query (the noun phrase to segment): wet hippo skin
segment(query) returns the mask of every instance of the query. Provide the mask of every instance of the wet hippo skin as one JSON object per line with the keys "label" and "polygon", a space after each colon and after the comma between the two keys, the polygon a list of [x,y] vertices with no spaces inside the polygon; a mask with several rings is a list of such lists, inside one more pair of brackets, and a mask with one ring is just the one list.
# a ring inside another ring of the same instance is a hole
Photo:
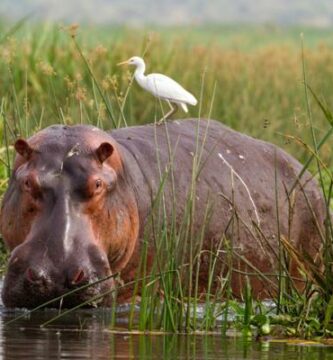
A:
{"label": "wet hippo skin", "polygon": [[[53,125],[39,132],[27,140],[20,139],[14,144],[17,154],[8,188],[2,202],[0,225],[3,238],[11,253],[2,295],[5,305],[11,307],[33,307],[85,284],[119,272],[123,283],[133,280],[138,273],[144,238],[148,241],[147,267],[153,266],[159,239],[158,231],[172,229],[178,240],[174,253],[160,253],[162,264],[169,254],[182,264],[188,264],[191,255],[195,265],[200,258],[199,291],[206,292],[212,253],[216,259],[213,289],[217,287],[231,274],[231,286],[236,297],[241,295],[245,281],[244,273],[248,273],[254,295],[259,298],[271,297],[276,291],[276,280],[279,237],[287,240],[300,252],[317,259],[320,249],[320,237],[325,215],[324,201],[316,182],[307,171],[297,182],[302,165],[276,146],[236,132],[216,121],[190,119],[178,121],[170,121],[158,126],[150,125],[124,128],[106,132],[91,126],[79,125],[73,126]],[[63,306],[72,306],[113,288],[115,284],[112,278],[64,299]],[[291,260],[287,265],[291,275],[299,278],[296,264]],[[99,305],[109,306],[113,297],[105,296]],[[184,277],[189,273],[188,267],[179,265]],[[119,294],[121,300],[130,295],[123,291]],[[259,271],[267,276],[255,275]]]}

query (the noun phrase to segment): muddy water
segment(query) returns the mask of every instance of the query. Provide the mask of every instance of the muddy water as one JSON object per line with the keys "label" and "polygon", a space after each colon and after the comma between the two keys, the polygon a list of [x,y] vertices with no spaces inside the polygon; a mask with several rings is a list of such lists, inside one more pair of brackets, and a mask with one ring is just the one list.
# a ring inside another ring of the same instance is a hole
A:
{"label": "muddy water", "polygon": [[[0,360],[39,359],[165,359],[261,359],[265,360],[284,359],[333,359],[333,347],[316,344],[309,345],[304,342],[296,344],[269,340],[262,341],[248,340],[235,336],[223,337],[219,334],[211,335],[147,334],[140,334],[127,331],[127,323],[129,307],[125,305],[117,307],[116,322],[111,331],[112,314],[110,309],[81,309],[64,316],[47,326],[40,326],[58,314],[58,310],[52,309],[40,310],[28,315],[26,311],[21,309],[11,310],[4,307],[0,299]],[[16,317],[25,314],[20,320]],[[12,319],[17,319],[16,321],[9,323]],[[0,279],[0,292],[2,283]]]}
{"label": "muddy water", "polygon": [[238,337],[232,337],[224,338],[219,335],[155,335],[126,333],[126,328],[121,319],[125,309],[119,309],[119,332],[110,331],[110,311],[105,309],[93,310],[81,310],[71,314],[44,328],[40,328],[41,324],[57,314],[56,310],[50,310],[41,311],[10,324],[5,323],[22,313],[22,311],[7,310],[0,307],[0,359],[160,359],[268,359],[333,359],[333,347],[322,346],[318,345],[310,346],[303,344],[294,345],[280,342],[258,341],[247,341]]}

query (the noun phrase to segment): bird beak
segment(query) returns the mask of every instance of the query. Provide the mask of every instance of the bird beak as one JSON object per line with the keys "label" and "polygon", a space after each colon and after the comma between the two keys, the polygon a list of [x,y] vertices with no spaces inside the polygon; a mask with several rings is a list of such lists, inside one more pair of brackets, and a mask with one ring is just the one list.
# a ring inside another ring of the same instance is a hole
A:
{"label": "bird beak", "polygon": [[130,64],[129,63],[127,59],[126,61],[121,62],[117,64],[117,66],[126,65]]}

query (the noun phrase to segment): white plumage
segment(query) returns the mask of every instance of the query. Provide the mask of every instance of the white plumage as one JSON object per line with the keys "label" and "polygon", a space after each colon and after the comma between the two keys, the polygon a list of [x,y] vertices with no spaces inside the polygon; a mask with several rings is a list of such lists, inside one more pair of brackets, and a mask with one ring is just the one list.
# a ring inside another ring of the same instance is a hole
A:
{"label": "white plumage", "polygon": [[168,119],[171,115],[175,113],[177,109],[172,106],[171,103],[181,106],[184,111],[188,112],[187,104],[195,106],[197,104],[197,100],[191,93],[186,90],[179,84],[175,81],[169,77],[162,74],[156,73],[145,75],[145,63],[143,59],[137,56],[135,56],[124,62],[117,64],[120,65],[125,65],[123,64],[133,65],[137,68],[134,73],[134,76],[139,85],[146,90],[156,97],[167,101],[171,109],[162,119]]}

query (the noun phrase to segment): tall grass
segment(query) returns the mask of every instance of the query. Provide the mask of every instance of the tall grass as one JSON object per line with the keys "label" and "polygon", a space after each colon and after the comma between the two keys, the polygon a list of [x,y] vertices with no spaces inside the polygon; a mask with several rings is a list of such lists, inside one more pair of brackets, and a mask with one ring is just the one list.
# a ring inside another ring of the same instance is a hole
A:
{"label": "tall grass", "polygon": [[[224,46],[217,40],[212,40],[208,37],[199,44],[192,40],[192,33],[184,30],[180,35],[172,33],[172,37],[166,39],[162,32],[145,35],[144,31],[125,31],[121,34],[118,29],[78,29],[75,42],[66,28],[48,24],[36,26],[27,24],[0,44],[0,67],[1,79],[0,96],[5,100],[6,106],[5,112],[14,134],[27,136],[40,127],[55,122],[67,123],[88,122],[107,128],[153,122],[156,111],[160,112],[160,104],[150,95],[132,83],[131,71],[118,68],[116,63],[133,55],[145,55],[148,72],[160,72],[170,75],[199,97],[201,86],[201,76],[205,71],[205,90],[202,102],[201,116],[207,116],[211,111],[211,116],[224,122],[237,130],[285,146],[301,160],[306,156],[293,142],[283,145],[288,141],[276,133],[291,133],[308,142],[312,139],[308,130],[309,124],[304,103],[299,48],[277,43],[244,51],[236,49],[231,45]],[[305,50],[308,61],[308,77],[314,91],[320,97],[324,94],[326,103],[332,102],[333,50],[328,46],[319,42],[317,46]],[[315,127],[322,131],[325,121],[320,109],[314,108]],[[331,159],[331,148],[327,145],[324,161]],[[215,104],[210,111],[211,98],[216,85]],[[190,116],[198,116],[198,109],[190,107]],[[246,41],[244,33],[241,38]],[[78,51],[77,43],[82,51]]]}
{"label": "tall grass", "polygon": [[[51,123],[91,123],[106,129],[123,126],[147,123],[159,118],[163,110],[161,104],[134,84],[131,72],[118,69],[114,64],[133,55],[144,55],[150,70],[169,74],[201,99],[199,109],[191,109],[190,115],[218,119],[238,130],[280,144],[305,163],[304,171],[309,168],[316,172],[325,197],[327,212],[326,227],[322,237],[324,252],[324,271],[315,267],[312,260],[300,254],[281,235],[277,224],[279,269],[276,275],[278,294],[275,300],[275,315],[262,304],[253,300],[250,281],[246,282],[243,293],[244,307],[232,298],[231,281],[234,259],[245,261],[233,249],[233,241],[222,236],[216,249],[202,249],[205,228],[211,217],[210,203],[206,205],[202,230],[197,233],[193,233],[193,223],[197,206],[195,197],[196,181],[202,165],[201,153],[204,142],[197,141],[197,148],[193,158],[191,187],[180,226],[176,225],[175,212],[168,215],[163,192],[166,182],[170,182],[175,205],[172,149],[169,145],[169,163],[167,169],[162,168],[157,157],[156,161],[160,168],[160,184],[142,243],[141,260],[136,281],[130,284],[133,288],[133,299],[129,317],[129,328],[144,331],[158,329],[175,332],[215,329],[221,318],[225,320],[221,330],[225,334],[230,311],[236,312],[238,322],[247,333],[256,328],[265,335],[270,323],[286,322],[300,333],[333,333],[331,322],[333,311],[332,283],[333,277],[331,266],[333,255],[330,209],[333,186],[331,164],[332,149],[328,142],[333,131],[332,115],[327,105],[332,96],[333,49],[323,44],[311,49],[303,49],[302,57],[293,47],[276,44],[245,52],[208,41],[201,46],[175,34],[170,41],[162,41],[163,35],[143,36],[143,32],[127,32],[96,40],[90,33],[98,30],[81,30],[74,27],[62,28],[46,24],[15,35],[12,31],[0,44],[1,102],[0,110],[2,142],[0,157],[0,191],[5,189],[9,174],[13,155],[10,145],[17,136],[27,136]],[[287,269],[287,258],[295,260],[309,278],[304,294],[299,293]],[[209,272],[205,297],[199,299],[199,268],[203,253],[209,258]],[[223,279],[213,292],[213,277],[222,252],[225,259]],[[154,261],[148,274],[147,261],[151,238],[153,239]],[[254,275],[268,280],[268,276],[247,263],[253,273],[243,273],[247,279]],[[238,214],[234,211],[228,224],[232,231],[237,231]],[[138,315],[135,307],[138,294],[142,298]],[[203,305],[202,315],[198,315],[199,300]],[[278,194],[276,194],[276,208],[278,213]],[[261,236],[259,223],[257,236]],[[282,318],[287,313],[291,318]]]}

